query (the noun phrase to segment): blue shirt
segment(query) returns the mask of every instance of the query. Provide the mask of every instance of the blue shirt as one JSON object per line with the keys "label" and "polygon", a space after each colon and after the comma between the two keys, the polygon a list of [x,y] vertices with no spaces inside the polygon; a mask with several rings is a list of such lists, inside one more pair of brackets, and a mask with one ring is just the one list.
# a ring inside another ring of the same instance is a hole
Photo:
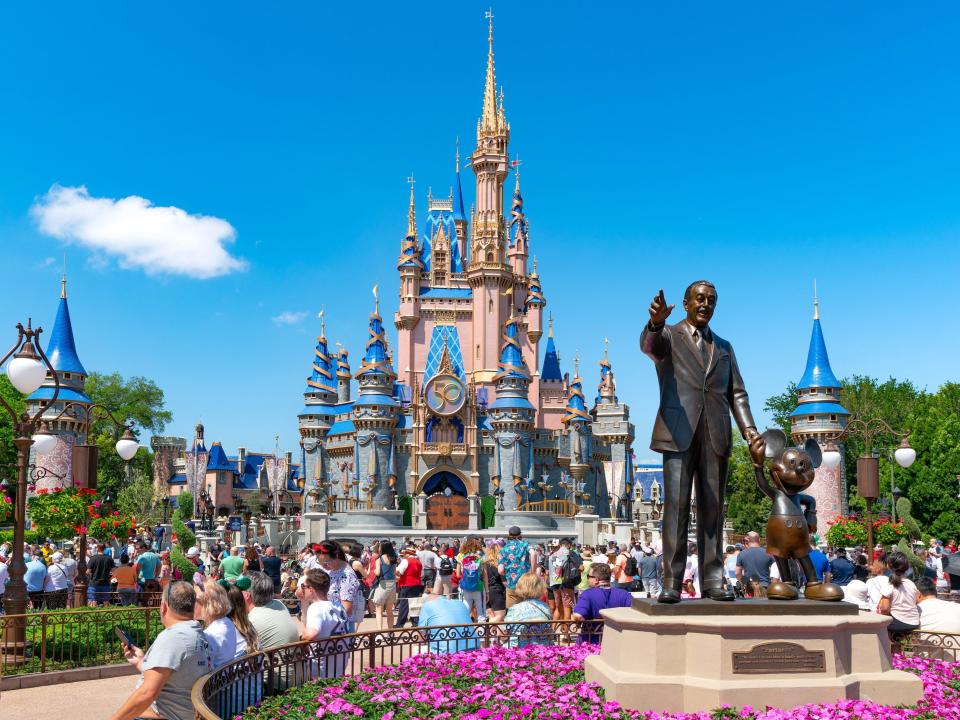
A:
{"label": "blue shirt", "polygon": [[24,576],[24,581],[26,584],[28,592],[42,592],[47,572],[46,565],[40,560],[34,559],[26,564],[26,570]]}
{"label": "blue shirt", "polygon": [[832,582],[837,585],[844,586],[848,584],[854,578],[854,565],[845,557],[841,556],[836,558],[830,563],[830,567],[832,575]]}
{"label": "blue shirt", "polygon": [[[601,619],[600,610],[618,607],[630,607],[632,603],[632,596],[628,591],[618,588],[591,587],[580,595],[572,612],[583,617],[587,621]],[[600,643],[601,630],[592,623],[585,622],[581,642]]]}
{"label": "blue shirt", "polygon": [[155,553],[149,551],[137,556],[136,563],[139,567],[139,577],[140,581],[145,581],[155,579],[161,563],[159,556]]}
{"label": "blue shirt", "polygon": [[[814,549],[809,552],[809,557],[813,565],[818,581],[822,582],[824,578],[824,574],[831,568],[830,562],[824,553],[817,549]],[[810,582],[809,578],[806,582]]]}
{"label": "blue shirt", "polygon": [[[464,602],[444,597],[424,602],[421,608],[418,623],[419,628],[440,626],[469,624],[473,622],[469,610]],[[430,652],[444,654],[479,648],[478,640],[473,636],[475,631],[471,628],[458,628],[448,631],[428,633],[430,644]]]}

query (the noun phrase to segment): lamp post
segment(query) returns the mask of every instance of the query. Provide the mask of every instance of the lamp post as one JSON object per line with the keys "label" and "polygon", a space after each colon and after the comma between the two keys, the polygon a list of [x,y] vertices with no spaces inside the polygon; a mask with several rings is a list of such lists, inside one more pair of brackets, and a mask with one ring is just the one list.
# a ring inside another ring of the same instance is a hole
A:
{"label": "lamp post", "polygon": [[[879,434],[892,435],[901,439],[899,446],[890,452],[891,460],[905,468],[911,466],[916,458],[916,453],[907,440],[909,433],[901,433],[894,430],[882,418],[863,419],[855,418],[850,420],[842,432],[827,439],[828,443],[823,452],[823,464],[828,468],[836,468],[841,460],[841,454],[833,441],[842,439],[853,435],[861,437],[864,442],[864,452],[857,460],[857,492],[866,501],[867,515],[867,535],[868,557],[872,559],[874,546],[873,525],[873,504],[879,495],[879,458],[873,452],[872,448],[874,437]],[[891,461],[891,486],[893,483],[893,467]]]}
{"label": "lamp post", "polygon": [[[46,443],[48,452],[52,447],[48,440],[51,436],[34,438],[45,409],[41,406],[33,416],[26,413],[18,414],[0,395],[0,403],[10,416],[13,425],[14,443],[17,449],[17,483],[14,501],[14,532],[12,552],[8,567],[9,577],[4,596],[5,612],[9,615],[25,615],[28,598],[24,576],[26,570],[23,554],[30,447],[37,442],[39,450]],[[8,377],[15,388],[24,395],[29,395],[38,389],[49,372],[54,381],[54,393],[49,401],[50,405],[58,399],[60,388],[59,378],[39,343],[42,328],[33,329],[29,320],[26,328],[17,323],[18,337],[13,346],[0,361],[0,366],[5,364]],[[5,653],[16,657],[25,653],[25,623],[13,622],[5,625],[3,640]]]}

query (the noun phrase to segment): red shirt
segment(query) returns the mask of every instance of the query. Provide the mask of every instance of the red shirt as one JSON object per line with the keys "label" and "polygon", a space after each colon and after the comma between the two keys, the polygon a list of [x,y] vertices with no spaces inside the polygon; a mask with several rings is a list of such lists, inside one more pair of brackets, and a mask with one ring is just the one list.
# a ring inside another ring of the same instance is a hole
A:
{"label": "red shirt", "polygon": [[400,575],[397,581],[398,587],[414,587],[422,585],[421,577],[422,573],[422,563],[414,556],[406,558],[407,565],[404,570]]}

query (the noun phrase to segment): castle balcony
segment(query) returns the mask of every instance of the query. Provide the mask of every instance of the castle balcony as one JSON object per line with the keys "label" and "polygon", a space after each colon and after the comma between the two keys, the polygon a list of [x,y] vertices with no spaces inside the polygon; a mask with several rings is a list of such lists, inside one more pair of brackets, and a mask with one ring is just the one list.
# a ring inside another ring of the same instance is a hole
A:
{"label": "castle balcony", "polygon": [[578,514],[580,507],[574,503],[563,499],[546,499],[548,500],[532,501],[523,503],[518,506],[518,510],[530,512],[549,512],[559,516],[572,517]]}
{"label": "castle balcony", "polygon": [[424,461],[429,465],[435,465],[442,459],[456,466],[461,466],[467,456],[468,448],[466,444],[462,443],[441,443],[425,443],[421,448],[419,453]]}

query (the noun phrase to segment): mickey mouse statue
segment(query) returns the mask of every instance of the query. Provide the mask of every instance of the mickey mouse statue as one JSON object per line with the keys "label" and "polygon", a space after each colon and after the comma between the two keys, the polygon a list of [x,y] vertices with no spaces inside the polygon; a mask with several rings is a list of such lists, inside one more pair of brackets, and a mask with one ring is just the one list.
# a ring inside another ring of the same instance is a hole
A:
{"label": "mickey mouse statue", "polygon": [[[813,483],[816,468],[821,464],[822,456],[816,440],[808,439],[802,447],[788,447],[785,434],[780,429],[771,429],[762,434],[766,446],[751,447],[751,453],[758,486],[774,503],[766,529],[767,550],[775,558],[782,580],[771,582],[767,590],[767,598],[779,600],[793,600],[798,598],[797,579],[792,577],[789,560],[793,559],[798,561],[808,581],[805,586],[804,598],[823,601],[838,601],[844,598],[842,589],[835,584],[819,582],[813,565],[809,557],[810,533],[817,531],[815,498],[801,492]],[[764,472],[765,458],[771,458],[769,482]]]}

